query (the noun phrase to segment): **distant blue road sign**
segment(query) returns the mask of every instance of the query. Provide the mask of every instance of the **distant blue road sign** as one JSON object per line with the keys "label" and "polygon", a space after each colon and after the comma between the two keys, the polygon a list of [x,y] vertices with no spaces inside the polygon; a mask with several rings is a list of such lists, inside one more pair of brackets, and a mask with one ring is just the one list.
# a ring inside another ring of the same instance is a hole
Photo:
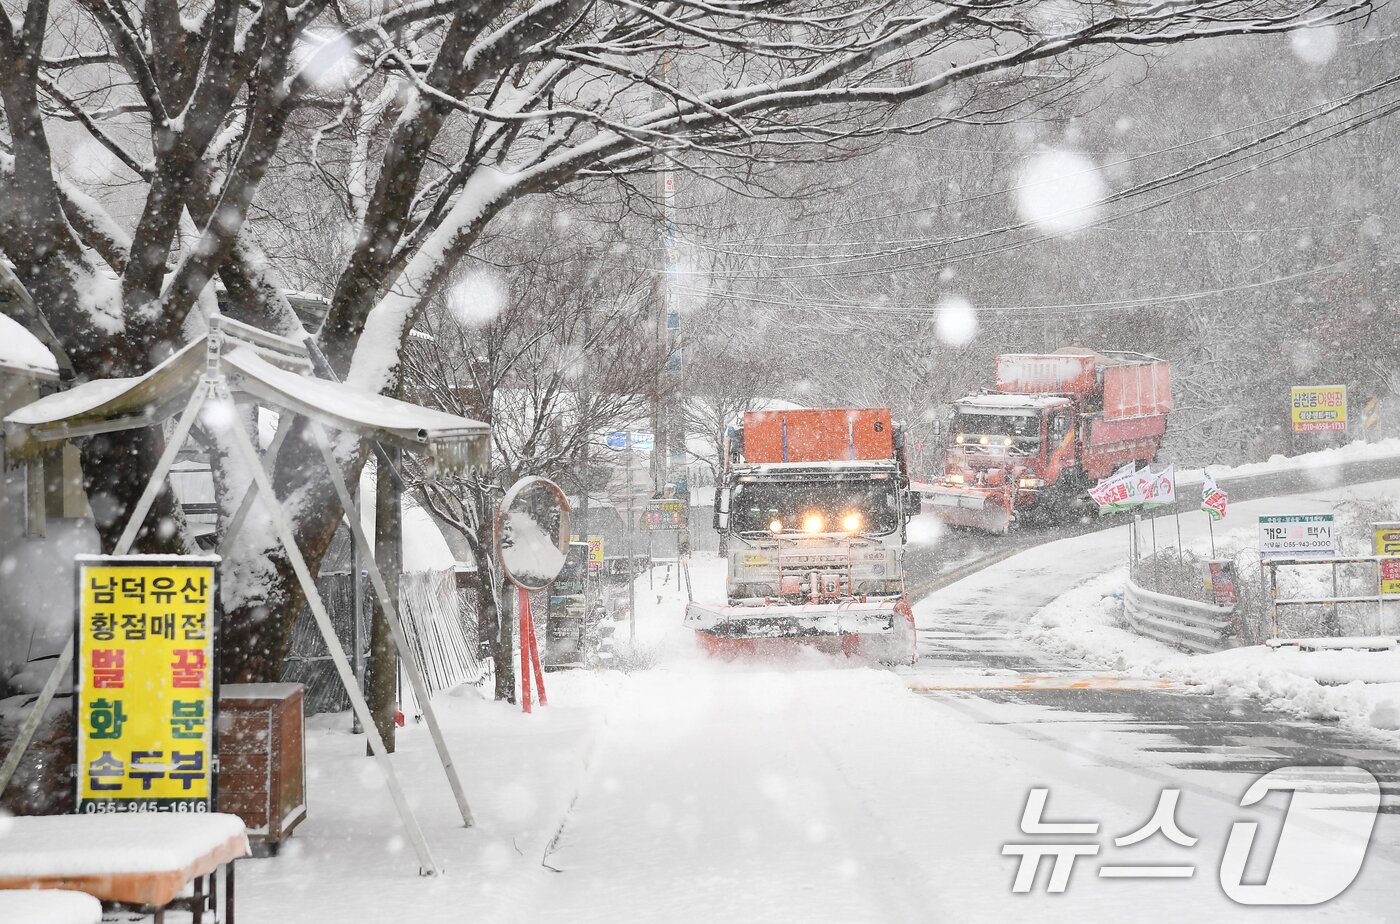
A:
{"label": "distant blue road sign", "polygon": [[[651,451],[654,447],[654,435],[650,433],[633,431],[631,435],[632,448],[636,450]],[[605,436],[605,443],[608,448],[616,450],[622,450],[627,448],[627,431],[612,431]]]}

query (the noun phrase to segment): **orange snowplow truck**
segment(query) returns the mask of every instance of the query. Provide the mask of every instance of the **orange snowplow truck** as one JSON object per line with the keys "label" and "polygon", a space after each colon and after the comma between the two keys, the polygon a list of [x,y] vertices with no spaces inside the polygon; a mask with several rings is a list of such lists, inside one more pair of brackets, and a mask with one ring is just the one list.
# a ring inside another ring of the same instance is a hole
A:
{"label": "orange snowplow truck", "polygon": [[889,409],[803,409],[745,413],[742,428],[730,430],[716,493],[715,526],[727,540],[727,605],[690,603],[685,620],[706,652],[724,656],[747,653],[768,654],[801,644],[880,662],[912,663],[915,656],[914,619],[905,594],[903,559],[906,524],[919,505],[911,491],[902,430],[893,423]]}
{"label": "orange snowplow truck", "polygon": [[944,473],[923,493],[938,518],[948,524],[1005,534],[1017,520],[1064,521],[1090,486],[1128,462],[1138,465],[1154,461],[1172,405],[1170,364],[1145,354],[1122,352],[1098,353],[1070,347],[1052,354],[1005,354],[996,358],[996,390],[956,400],[949,426]]}

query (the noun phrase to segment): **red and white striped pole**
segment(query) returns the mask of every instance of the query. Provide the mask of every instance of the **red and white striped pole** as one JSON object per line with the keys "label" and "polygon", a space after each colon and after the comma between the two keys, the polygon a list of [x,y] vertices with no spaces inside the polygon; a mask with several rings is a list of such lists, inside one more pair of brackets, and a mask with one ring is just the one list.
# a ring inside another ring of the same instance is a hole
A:
{"label": "red and white striped pole", "polygon": [[538,692],[540,705],[547,705],[547,696],[544,681],[541,661],[530,602],[529,591],[522,587],[518,589],[518,600],[520,639],[520,674],[522,710],[526,713],[532,713],[531,673],[533,673]]}

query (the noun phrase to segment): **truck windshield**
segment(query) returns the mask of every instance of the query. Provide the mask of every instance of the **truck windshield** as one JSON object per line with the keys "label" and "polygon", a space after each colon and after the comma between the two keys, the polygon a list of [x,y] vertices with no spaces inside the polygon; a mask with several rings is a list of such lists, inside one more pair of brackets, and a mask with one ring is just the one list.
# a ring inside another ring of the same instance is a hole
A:
{"label": "truck windshield", "polygon": [[771,532],[775,520],[783,532],[843,532],[870,535],[887,535],[899,527],[899,514],[894,480],[863,480],[859,481],[786,482],[759,482],[738,484],[731,506],[731,530],[736,533]]}
{"label": "truck windshield", "polygon": [[1005,437],[1011,437],[1015,448],[1021,451],[1031,450],[1040,443],[1040,418],[1036,415],[1013,415],[960,413],[955,416],[952,427],[955,443],[976,445],[981,443],[983,436],[988,438],[986,445],[1005,445]]}

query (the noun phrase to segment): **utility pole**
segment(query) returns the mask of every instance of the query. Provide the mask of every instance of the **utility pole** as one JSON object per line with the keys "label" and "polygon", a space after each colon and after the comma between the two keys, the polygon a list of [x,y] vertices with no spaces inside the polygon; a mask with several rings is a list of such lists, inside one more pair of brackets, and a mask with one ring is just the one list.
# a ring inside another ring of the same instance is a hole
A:
{"label": "utility pole", "polygon": [[[583,341],[581,349],[582,366],[578,396],[578,413],[583,426],[580,466],[580,499],[578,517],[579,538],[587,543],[589,531],[588,522],[590,496],[589,468],[591,443],[590,409],[591,395],[591,361],[589,355],[591,332],[592,306],[585,306],[583,318]],[[589,578],[585,567],[585,587]]]}
{"label": "utility pole", "polygon": [[[677,270],[677,236],[673,208],[675,181],[671,158],[659,149],[654,158],[654,197],[661,222],[656,251],[657,263],[653,289],[653,331],[657,350],[666,360],[658,370],[652,400],[653,453],[651,463],[654,490],[659,497],[668,481],[673,443],[678,451],[683,444],[678,408],[672,406],[678,397],[677,381],[680,374],[680,356],[673,354],[672,331],[679,338],[679,315],[674,277]],[[666,82],[671,62],[668,52],[663,54],[660,63],[660,80]],[[653,94],[653,106],[659,110],[669,102],[663,92]]]}
{"label": "utility pole", "polygon": [[653,389],[651,410],[653,439],[651,470],[654,491],[659,495],[667,480],[670,442],[669,413],[667,402],[669,395],[669,319],[672,313],[671,287],[669,277],[671,271],[670,220],[667,186],[673,182],[671,171],[659,169],[655,175],[655,195],[662,219],[656,250],[656,267],[652,297],[653,308],[651,321],[654,343],[659,355],[667,358],[658,369]]}
{"label": "utility pole", "polygon": [[634,567],[635,557],[633,546],[635,519],[635,497],[633,487],[633,433],[629,428],[626,432],[625,448],[626,456],[626,490],[628,502],[628,513],[625,532],[627,553],[626,562],[626,570],[628,585],[629,613],[629,644],[635,645],[637,616],[636,607],[635,571]]}

